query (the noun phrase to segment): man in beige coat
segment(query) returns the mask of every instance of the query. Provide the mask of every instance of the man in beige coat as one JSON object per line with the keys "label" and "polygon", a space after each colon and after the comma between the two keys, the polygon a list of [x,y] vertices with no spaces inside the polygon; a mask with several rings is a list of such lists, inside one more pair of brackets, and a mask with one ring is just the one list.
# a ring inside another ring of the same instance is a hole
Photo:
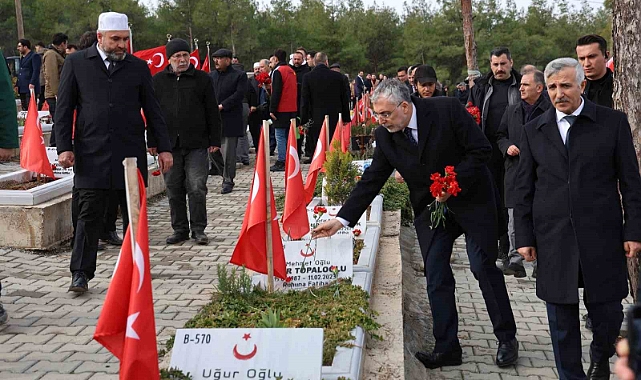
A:
{"label": "man in beige coat", "polygon": [[[49,106],[50,113],[53,121],[55,115],[56,103],[56,99],[60,82],[60,76],[65,58],[65,54],[67,45],[68,36],[62,33],[56,33],[53,37],[52,46],[44,53],[43,62],[45,81],[45,99]],[[50,146],[55,147],[56,145],[55,132],[54,133],[55,123],[52,127],[50,142]]]}

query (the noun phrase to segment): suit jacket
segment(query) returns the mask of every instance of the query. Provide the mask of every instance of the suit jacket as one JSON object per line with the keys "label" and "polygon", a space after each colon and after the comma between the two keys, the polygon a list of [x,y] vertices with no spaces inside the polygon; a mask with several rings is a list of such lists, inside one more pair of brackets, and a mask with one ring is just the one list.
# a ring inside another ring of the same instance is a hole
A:
{"label": "suit jacket", "polygon": [[40,93],[40,72],[42,60],[42,57],[33,51],[30,51],[28,54],[20,59],[20,66],[17,84],[19,93],[29,93],[29,85],[35,85],[34,91],[36,93]]}
{"label": "suit jacket", "polygon": [[222,104],[223,108],[220,112],[223,129],[222,136],[227,137],[241,137],[245,132],[245,126],[243,120],[243,101],[248,90],[248,81],[246,73],[237,70],[230,66],[223,73],[215,70],[209,74],[212,80],[218,104]]}
{"label": "suit jacket", "polygon": [[450,197],[446,204],[451,211],[450,217],[456,220],[467,234],[492,257],[497,256],[497,193],[486,163],[491,157],[491,146],[481,130],[465,108],[455,98],[443,97],[421,99],[413,97],[418,127],[418,150],[408,141],[403,132],[391,133],[383,127],[375,129],[376,145],[372,162],[337,215],[347,220],[353,226],[377,194],[395,169],[402,175],[410,190],[410,198],[416,218],[415,225],[421,244],[421,251],[427,252],[434,232],[430,227],[430,213],[426,207],[434,201],[429,189],[431,184],[430,175],[436,172],[443,174],[446,165],[454,165],[462,192],[456,197]]}
{"label": "suit jacket", "polygon": [[513,104],[508,106],[502,118],[497,134],[497,145],[504,158],[505,171],[504,182],[504,203],[506,208],[513,208],[515,204],[514,200],[515,198],[516,176],[519,159],[519,156],[511,156],[507,154],[508,148],[512,145],[519,147],[522,132],[524,124],[535,119],[546,111],[552,106],[548,98],[541,95],[535,106],[528,120],[524,120],[524,115],[522,103]]}
{"label": "suit jacket", "polygon": [[584,108],[569,131],[569,146],[567,150],[561,138],[556,120],[555,108],[551,107],[545,114],[525,125],[521,139],[514,215],[517,247],[536,247],[538,258],[537,281],[537,296],[548,302],[565,304],[579,303],[577,287],[583,283],[590,303],[620,301],[628,295],[626,262],[623,241],[641,241],[641,180],[630,128],[625,114],[593,103],[585,99]]}
{"label": "suit jacket", "polygon": [[303,124],[312,118],[314,128],[321,128],[325,115],[329,115],[330,129],[330,136],[332,136],[338,120],[338,114],[341,113],[343,122],[347,122],[351,121],[349,106],[348,88],[346,88],[346,83],[342,74],[331,70],[324,64],[318,64],[314,70],[307,74],[303,79],[303,91],[301,113],[301,120]]}
{"label": "suit jacket", "polygon": [[[139,170],[147,182],[147,160],[146,155],[145,128],[141,113],[142,108],[147,122],[147,135],[153,135],[157,144],[149,146],[157,148],[159,152],[171,152],[167,127],[153,89],[152,78],[146,62],[128,53],[122,61],[116,64],[115,70],[110,76],[95,45],[68,57],[63,66],[57,100],[55,116],[55,129],[58,154],[68,151],[75,151],[74,179],[76,188],[117,189],[124,189],[124,169],[122,163],[125,157],[136,157]],[[77,109],[75,135],[72,143],[72,132],[74,120],[74,113]]]}
{"label": "suit jacket", "polygon": [[361,97],[365,89],[364,84],[364,78],[362,78],[359,76],[357,76],[355,80],[355,87],[354,89],[355,95],[358,99],[359,98]]}

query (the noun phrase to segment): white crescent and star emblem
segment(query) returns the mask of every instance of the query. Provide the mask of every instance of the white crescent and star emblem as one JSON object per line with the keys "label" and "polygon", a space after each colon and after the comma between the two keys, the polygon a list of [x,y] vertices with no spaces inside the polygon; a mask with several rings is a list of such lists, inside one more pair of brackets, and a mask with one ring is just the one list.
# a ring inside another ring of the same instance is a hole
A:
{"label": "white crescent and star emblem", "polygon": [[161,57],[160,58],[160,61],[158,65],[154,65],[154,67],[159,68],[164,64],[165,59],[162,53],[155,53],[152,57],[152,63],[150,64],[153,64],[153,59],[157,56]]}
{"label": "white crescent and star emblem", "polygon": [[324,145],[324,142],[319,140],[316,145],[316,148],[313,157],[312,161],[315,161],[320,155],[322,149],[322,145]]}
{"label": "white crescent and star emblem", "polygon": [[198,58],[194,57],[195,56],[190,56],[190,62],[197,68],[199,64],[199,62]]}
{"label": "white crescent and star emblem", "polygon": [[257,171],[255,171],[253,182],[251,198],[251,203],[253,203],[256,197],[260,187],[260,178]]}
{"label": "white crescent and star emblem", "polygon": [[152,65],[153,61],[150,59],[149,59],[146,61],[148,65]]}
{"label": "white crescent and star emblem", "polygon": [[137,294],[140,291],[143,283],[145,270],[145,265],[143,253],[140,247],[136,241],[136,245],[134,253],[133,258],[135,265],[138,269],[139,275],[139,282],[137,290]]}
{"label": "white crescent and star emblem", "polygon": [[300,171],[300,167],[299,158],[296,150],[293,146],[289,146],[289,154],[292,158],[292,159],[295,164],[293,172],[286,178],[289,180],[295,177]]}
{"label": "white crescent and star emblem", "polygon": [[136,313],[129,315],[127,319],[126,330],[126,337],[138,340],[140,340],[140,338],[136,331],[134,330],[133,325],[138,317],[140,313],[141,312],[136,312]]}

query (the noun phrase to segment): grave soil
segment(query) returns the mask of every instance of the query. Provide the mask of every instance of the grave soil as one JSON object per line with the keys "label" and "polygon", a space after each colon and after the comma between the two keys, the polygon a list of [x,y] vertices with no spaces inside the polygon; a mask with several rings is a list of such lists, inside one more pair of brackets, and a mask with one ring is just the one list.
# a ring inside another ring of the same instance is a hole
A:
{"label": "grave soil", "polygon": [[12,180],[0,183],[0,190],[28,190],[40,186],[44,185],[55,180],[46,177],[40,180],[34,179],[28,182],[20,182]]}

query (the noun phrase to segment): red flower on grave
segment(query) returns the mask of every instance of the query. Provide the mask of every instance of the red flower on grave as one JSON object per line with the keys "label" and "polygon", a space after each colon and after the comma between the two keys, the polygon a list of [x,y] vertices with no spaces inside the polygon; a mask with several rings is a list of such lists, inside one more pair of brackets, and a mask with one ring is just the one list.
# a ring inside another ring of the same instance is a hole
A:
{"label": "red flower on grave", "polygon": [[157,169],[158,170],[153,171],[152,174],[154,176],[159,176],[161,173],[161,171]]}
{"label": "red flower on grave", "polygon": [[362,233],[363,232],[359,229],[354,229],[353,232],[354,236],[357,237],[361,235]]}
{"label": "red flower on grave", "polygon": [[285,281],[286,283],[290,283],[292,281],[292,277],[291,276],[287,276],[289,277],[286,277]]}

